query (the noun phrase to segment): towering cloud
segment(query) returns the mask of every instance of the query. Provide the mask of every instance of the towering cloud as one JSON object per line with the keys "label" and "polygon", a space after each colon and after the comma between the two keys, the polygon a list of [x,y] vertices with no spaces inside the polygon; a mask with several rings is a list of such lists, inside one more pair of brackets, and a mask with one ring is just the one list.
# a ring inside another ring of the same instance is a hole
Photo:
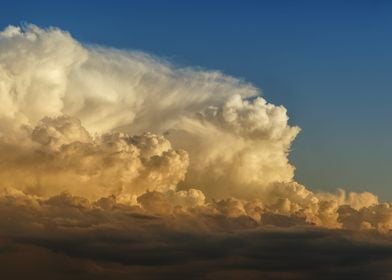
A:
{"label": "towering cloud", "polygon": [[369,193],[315,194],[293,180],[294,168],[288,161],[288,151],[300,128],[289,126],[286,108],[267,103],[256,88],[242,81],[219,73],[175,68],[168,63],[142,53],[128,52],[96,47],[86,47],[77,42],[67,33],[56,28],[43,29],[30,25],[22,29],[11,25],[0,34],[0,54],[1,108],[0,112],[1,186],[4,192],[14,189],[30,195],[46,198],[65,192],[91,200],[113,196],[131,205],[145,205],[146,209],[180,205],[184,208],[205,205],[218,209],[224,204],[228,213],[251,216],[260,222],[263,212],[299,217],[308,223],[330,227],[353,226],[347,219],[354,218],[364,220],[357,227],[379,227],[359,214],[348,213],[340,205],[347,205],[353,212],[378,204],[377,198]]}
{"label": "towering cloud", "polygon": [[[80,45],[68,33],[55,28],[45,29],[30,25],[23,28],[10,26],[0,33],[0,234],[5,243],[33,250],[51,250],[87,260],[97,258],[105,269],[118,269],[106,262],[112,262],[124,265],[152,265],[159,260],[153,251],[164,249],[170,263],[178,265],[182,258],[192,263],[211,257],[217,264],[231,264],[237,256],[247,268],[266,256],[252,255],[234,246],[227,256],[210,242],[206,248],[214,253],[195,252],[201,241],[206,238],[223,245],[249,238],[261,249],[267,245],[256,241],[259,236],[268,240],[270,230],[278,236],[291,233],[310,248],[299,232],[314,238],[313,234],[325,236],[335,245],[355,235],[355,249],[360,245],[362,232],[371,232],[373,239],[368,245],[372,248],[381,242],[390,246],[388,233],[392,226],[392,208],[390,203],[380,203],[372,193],[356,193],[340,190],[335,193],[315,193],[294,180],[294,167],[288,162],[288,152],[300,128],[289,125],[286,109],[266,102],[258,89],[243,81],[217,72],[175,67],[169,63],[143,53]],[[175,236],[188,237],[191,243],[188,248],[180,239],[177,245]],[[264,271],[254,277],[268,276],[271,271]],[[76,242],[72,250],[66,246],[70,241]],[[214,272],[219,276],[227,275],[223,271]],[[190,256],[183,250],[193,250]],[[337,229],[352,230],[343,233]],[[244,245],[250,250],[250,241]],[[141,255],[134,256],[131,251]]]}
{"label": "towering cloud", "polygon": [[[20,136],[25,142],[27,130],[32,130],[32,140],[45,146],[60,149],[62,145],[77,142],[87,143],[91,137],[88,132],[94,135],[112,132],[125,132],[131,134],[146,132],[165,133],[176,148],[185,149],[192,159],[184,188],[195,183],[214,198],[235,196],[250,197],[272,182],[288,182],[292,180],[294,168],[287,162],[287,153],[291,143],[298,131],[297,127],[288,127],[286,109],[265,102],[254,87],[239,80],[225,76],[218,72],[199,72],[189,69],[176,69],[168,64],[141,53],[129,53],[99,48],[85,48],[64,32],[56,29],[43,30],[32,25],[23,30],[16,27],[9,27],[2,32],[0,40],[1,54],[2,105],[1,122],[4,126],[1,132],[4,143]],[[76,120],[64,120],[63,114],[71,116]],[[78,120],[82,121],[85,128],[78,127]],[[47,117],[60,117],[54,121]]]}

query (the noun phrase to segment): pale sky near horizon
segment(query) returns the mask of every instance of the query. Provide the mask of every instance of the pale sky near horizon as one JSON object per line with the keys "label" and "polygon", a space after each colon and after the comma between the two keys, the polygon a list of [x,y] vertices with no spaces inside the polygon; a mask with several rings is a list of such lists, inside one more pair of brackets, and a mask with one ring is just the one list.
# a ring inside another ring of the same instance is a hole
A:
{"label": "pale sky near horizon", "polygon": [[390,77],[392,54],[392,3],[387,1],[193,1],[99,1],[78,3],[70,1],[14,1],[1,1],[0,28],[27,22],[44,27],[55,26],[68,31],[79,41],[90,44],[99,44],[122,49],[139,49],[167,59],[179,65],[221,70],[227,74],[242,78],[261,88],[266,99],[271,103],[284,105],[288,110],[291,123],[303,128],[294,144],[290,159],[296,167],[296,179],[310,188],[322,190],[333,190],[339,187],[355,191],[370,191],[379,195],[381,200],[391,200],[392,164],[392,135],[391,128],[392,112],[389,107],[392,101],[392,83]]}

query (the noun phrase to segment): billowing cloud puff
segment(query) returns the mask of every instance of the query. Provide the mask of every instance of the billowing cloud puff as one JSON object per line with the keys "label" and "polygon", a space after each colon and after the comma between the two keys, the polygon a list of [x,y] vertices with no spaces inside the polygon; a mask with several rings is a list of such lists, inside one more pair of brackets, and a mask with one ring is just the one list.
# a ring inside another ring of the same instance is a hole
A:
{"label": "billowing cloud puff", "polygon": [[149,191],[167,191],[175,188],[179,181],[184,179],[189,162],[187,153],[182,150],[173,150],[169,142],[163,137],[148,133],[133,137],[120,133],[110,133],[102,135],[93,139],[81,125],[79,120],[65,116],[55,118],[44,118],[32,131],[30,148],[19,149],[19,153],[13,153],[20,147],[8,144],[1,157],[8,159],[0,171],[0,178],[3,183],[2,187],[19,189],[29,194],[44,196],[50,196],[66,191],[70,193],[92,199],[114,195],[130,200],[136,195]]}
{"label": "billowing cloud puff", "polygon": [[[300,129],[290,125],[286,109],[266,102],[258,89],[243,81],[217,72],[175,67],[167,62],[143,53],[81,45],[66,32],[55,28],[43,29],[30,25],[24,28],[10,26],[0,33],[0,263],[7,263],[7,258],[14,260],[24,251],[30,263],[29,253],[48,259],[55,257],[62,270],[75,269],[78,279],[100,278],[105,271],[117,279],[129,279],[130,274],[155,279],[163,275],[172,279],[184,279],[178,274],[200,269],[188,279],[214,279],[243,274],[255,279],[266,278],[312,279],[321,272],[328,276],[326,262],[343,275],[353,276],[386,277],[392,254],[389,232],[392,228],[392,208],[390,203],[380,203],[375,195],[369,192],[357,193],[339,190],[335,193],[314,192],[294,180],[294,167],[287,161],[290,147]],[[349,270],[340,266],[357,253],[370,252],[375,259],[364,257],[353,261]],[[315,248],[327,253],[325,259],[312,259],[310,270],[306,264]],[[304,253],[298,262],[282,265],[296,255],[299,247]],[[58,270],[46,270],[44,277],[59,278]],[[368,275],[358,268],[363,261],[368,263]],[[335,255],[341,245],[348,250],[340,258]],[[282,260],[279,264],[268,259],[270,255]],[[11,266],[8,274],[17,273]]]}
{"label": "billowing cloud puff", "polygon": [[192,161],[186,183],[199,185],[205,193],[215,198],[235,196],[243,198],[251,198],[264,192],[273,182],[289,182],[293,181],[294,167],[288,163],[287,157],[290,146],[299,130],[297,127],[290,127],[287,123],[288,119],[285,108],[266,103],[264,99],[259,97],[252,100],[244,100],[238,95],[233,95],[219,107],[211,106],[200,112],[193,118],[187,118],[181,121],[168,136],[172,142],[182,147],[189,152]]}
{"label": "billowing cloud puff", "polygon": [[56,150],[61,149],[62,146],[76,142],[86,143],[91,142],[92,138],[83,126],[81,125],[80,120],[66,116],[60,116],[59,118],[53,118],[45,117],[34,129],[31,136],[32,140],[40,144],[44,147],[52,150]]}

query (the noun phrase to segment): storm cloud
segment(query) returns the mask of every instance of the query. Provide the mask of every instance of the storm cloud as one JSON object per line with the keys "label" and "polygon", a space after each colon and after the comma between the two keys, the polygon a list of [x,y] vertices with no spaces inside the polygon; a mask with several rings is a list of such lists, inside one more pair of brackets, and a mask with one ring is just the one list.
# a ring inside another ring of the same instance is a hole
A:
{"label": "storm cloud", "polygon": [[216,71],[207,71],[176,67],[168,62],[144,53],[83,45],[66,32],[56,28],[43,29],[33,25],[22,28],[10,26],[0,33],[0,260],[3,276],[22,278],[31,275],[43,278],[70,279],[126,279],[130,277],[153,279],[262,279],[337,279],[358,278],[385,279],[390,277],[392,212],[391,203],[381,203],[376,195],[369,192],[358,193],[342,190],[331,193],[315,192],[294,180],[295,167],[288,160],[291,144],[301,129],[290,124],[286,109],[269,103],[263,98],[260,90],[246,82]]}

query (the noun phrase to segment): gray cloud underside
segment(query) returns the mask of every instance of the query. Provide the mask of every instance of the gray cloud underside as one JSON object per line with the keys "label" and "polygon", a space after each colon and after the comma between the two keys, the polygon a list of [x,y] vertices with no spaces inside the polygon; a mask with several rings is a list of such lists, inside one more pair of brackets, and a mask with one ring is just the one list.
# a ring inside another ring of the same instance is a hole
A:
{"label": "gray cloud underside", "polygon": [[42,201],[36,201],[27,199],[3,198],[0,204],[0,231],[2,238],[0,244],[0,261],[3,275],[17,279],[34,276],[33,279],[71,279],[127,279],[132,278],[157,279],[237,279],[245,277],[249,279],[387,279],[391,277],[392,251],[391,237],[374,230],[358,231],[315,228],[309,225],[300,226],[298,220],[271,214],[265,224],[258,224],[247,216],[230,217],[226,215],[205,213],[198,209],[185,213],[180,211],[169,215],[152,215],[138,207],[132,207],[116,203],[112,200],[102,199],[91,205],[82,199],[64,194]]}

